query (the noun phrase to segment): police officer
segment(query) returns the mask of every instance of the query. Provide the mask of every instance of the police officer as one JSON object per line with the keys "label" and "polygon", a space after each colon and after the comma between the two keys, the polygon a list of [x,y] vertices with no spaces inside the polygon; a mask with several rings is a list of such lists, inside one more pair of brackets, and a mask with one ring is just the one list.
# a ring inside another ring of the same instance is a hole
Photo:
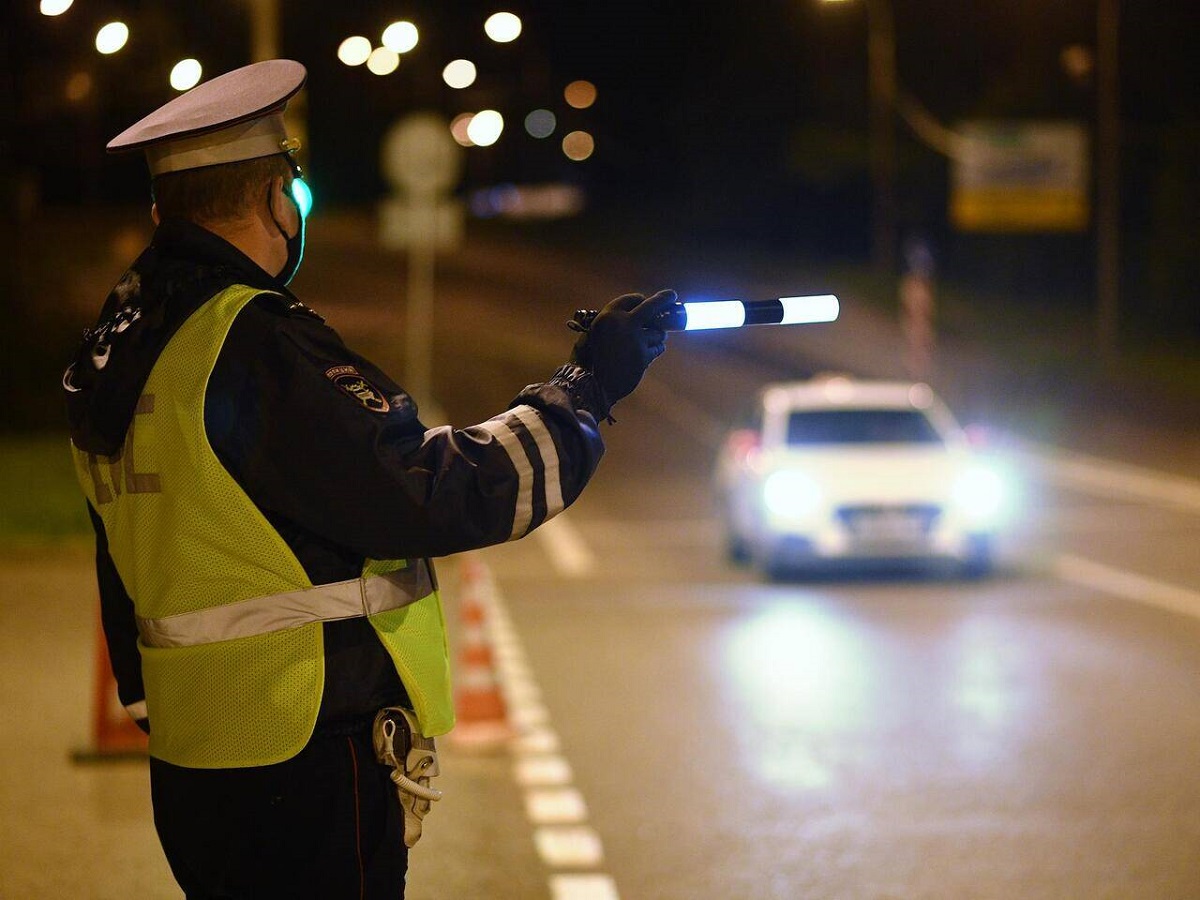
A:
{"label": "police officer", "polygon": [[665,335],[652,320],[676,300],[672,291],[620,297],[606,305],[565,364],[546,381],[523,388],[507,410],[472,428],[425,428],[412,398],[384,372],[352,350],[286,287],[301,262],[309,200],[281,113],[305,80],[305,68],[292,60],[272,60],[229,72],[168,103],[111,141],[109,151],[145,150],[153,181],[154,238],[112,291],[64,376],[75,464],[95,531],[103,623],[122,703],[149,734],[155,824],[172,871],[189,898],[402,897],[408,852],[432,798],[432,739],[454,725],[444,623],[431,558],[522,537],[570,505],[591,477],[604,449],[598,426],[664,348]]}

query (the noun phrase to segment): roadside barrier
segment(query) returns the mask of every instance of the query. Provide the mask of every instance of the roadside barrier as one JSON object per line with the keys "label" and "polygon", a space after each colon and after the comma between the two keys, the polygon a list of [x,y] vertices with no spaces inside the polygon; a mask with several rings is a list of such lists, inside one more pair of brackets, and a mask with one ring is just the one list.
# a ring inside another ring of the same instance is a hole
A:
{"label": "roadside barrier", "polygon": [[93,680],[92,743],[90,747],[72,751],[72,760],[78,763],[113,761],[127,759],[145,759],[148,755],[148,736],[140,730],[119,701],[116,682],[109,659],[107,645],[101,621],[98,614],[95,632]]}
{"label": "roadside barrier", "polygon": [[500,684],[489,625],[490,575],[484,563],[473,554],[463,555],[460,565],[460,614],[461,632],[458,670],[455,674],[455,706],[457,723],[449,737],[452,743],[471,748],[487,748],[503,744],[514,736]]}

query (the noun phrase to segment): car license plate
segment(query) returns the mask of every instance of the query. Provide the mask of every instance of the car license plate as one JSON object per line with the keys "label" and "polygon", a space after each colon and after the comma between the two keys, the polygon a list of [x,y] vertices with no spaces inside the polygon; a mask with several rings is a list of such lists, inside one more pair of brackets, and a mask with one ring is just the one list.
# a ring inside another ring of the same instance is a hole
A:
{"label": "car license plate", "polygon": [[855,537],[861,541],[873,544],[908,544],[922,541],[925,536],[924,522],[921,516],[899,510],[885,510],[859,514],[854,517],[852,526]]}

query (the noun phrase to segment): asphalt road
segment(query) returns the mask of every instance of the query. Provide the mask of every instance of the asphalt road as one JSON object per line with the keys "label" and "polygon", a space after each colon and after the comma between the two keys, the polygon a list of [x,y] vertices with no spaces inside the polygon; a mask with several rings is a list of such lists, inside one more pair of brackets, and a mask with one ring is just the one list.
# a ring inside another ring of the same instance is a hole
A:
{"label": "asphalt road", "polygon": [[[754,385],[827,367],[855,330],[803,329],[677,336],[640,391],[618,408],[602,470],[579,503],[541,533],[480,555],[494,575],[502,672],[510,681],[510,716],[524,740],[492,757],[449,749],[445,818],[414,855],[411,897],[835,898],[1200,897],[1200,696],[1199,486],[1185,474],[1127,468],[998,435],[997,452],[1008,454],[1022,483],[1020,514],[1001,546],[998,574],[978,583],[897,573],[774,584],[724,562],[709,486],[716,437]],[[560,323],[580,296],[593,305],[627,286],[595,274],[499,256],[492,276],[445,271],[438,311],[435,387],[448,418],[461,425],[501,409],[516,387],[552,371],[571,344]],[[1154,447],[1155,433],[1130,435],[1129,446]],[[360,336],[386,345],[386,330]]]}

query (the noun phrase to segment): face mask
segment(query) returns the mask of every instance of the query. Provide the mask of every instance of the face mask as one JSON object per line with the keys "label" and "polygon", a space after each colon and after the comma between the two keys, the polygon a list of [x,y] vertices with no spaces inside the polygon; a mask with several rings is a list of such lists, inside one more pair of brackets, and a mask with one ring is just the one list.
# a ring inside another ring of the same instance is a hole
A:
{"label": "face mask", "polygon": [[288,187],[287,194],[296,206],[299,214],[300,223],[295,235],[289,237],[277,220],[275,224],[285,238],[287,249],[287,259],[283,267],[276,277],[285,285],[289,284],[301,264],[304,248],[306,217],[312,205],[312,194],[298,172]]}
{"label": "face mask", "polygon": [[305,225],[304,217],[301,217],[298,229],[295,235],[290,237],[280,228],[281,233],[285,236],[287,251],[287,259],[283,267],[276,277],[285,285],[289,284],[295,275],[301,263],[304,249]]}

